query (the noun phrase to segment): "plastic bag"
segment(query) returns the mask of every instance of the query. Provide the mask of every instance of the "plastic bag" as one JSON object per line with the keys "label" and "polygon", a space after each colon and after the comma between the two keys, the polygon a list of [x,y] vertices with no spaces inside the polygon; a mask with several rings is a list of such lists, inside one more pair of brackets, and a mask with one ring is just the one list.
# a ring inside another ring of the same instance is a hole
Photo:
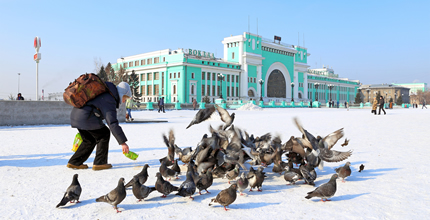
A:
{"label": "plastic bag", "polygon": [[81,145],[82,141],[82,139],[80,133],[77,133],[75,137],[72,149],[73,152],[76,152],[80,145]]}
{"label": "plastic bag", "polygon": [[131,151],[128,152],[130,153],[127,153],[123,152],[123,154],[127,157],[132,160],[136,160],[137,159],[139,155]]}

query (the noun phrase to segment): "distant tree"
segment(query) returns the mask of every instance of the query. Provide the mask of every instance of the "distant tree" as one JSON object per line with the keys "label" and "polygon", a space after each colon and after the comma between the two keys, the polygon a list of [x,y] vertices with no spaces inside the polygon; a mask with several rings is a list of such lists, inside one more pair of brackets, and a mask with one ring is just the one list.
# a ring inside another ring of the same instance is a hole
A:
{"label": "distant tree", "polygon": [[105,71],[105,67],[102,65],[100,68],[100,69],[97,74],[100,78],[101,80],[105,82],[109,80],[108,79],[107,75]]}
{"label": "distant tree", "polygon": [[119,83],[124,81],[124,82],[128,81],[126,79],[126,72],[124,68],[122,67],[124,66],[120,66],[119,70],[118,71],[114,71],[112,67],[111,72],[110,76],[111,74],[113,77],[113,81],[110,82],[112,82],[116,85],[120,84]]}
{"label": "distant tree", "polygon": [[376,95],[377,100],[380,100],[381,92],[379,90]]}
{"label": "distant tree", "polygon": [[391,97],[389,100],[390,103],[393,102],[393,98]]}
{"label": "distant tree", "polygon": [[397,99],[396,104],[399,105],[403,104],[403,102],[402,95],[400,95]]}
{"label": "distant tree", "polygon": [[100,57],[99,58],[95,57],[94,58],[94,73],[97,73],[100,69],[101,66],[103,66],[103,63]]}
{"label": "distant tree", "polygon": [[210,103],[210,98],[207,96],[206,96],[202,98],[202,102],[206,102],[204,103],[208,104]]}
{"label": "distant tree", "polygon": [[357,104],[362,102],[360,91],[359,93],[358,91],[355,97],[355,103],[357,103]]}
{"label": "distant tree", "polygon": [[139,77],[136,73],[135,75],[135,71],[133,70],[128,78],[128,82],[132,90],[133,100],[133,101],[138,102],[142,101],[141,100],[141,94],[139,92]]}
{"label": "distant tree", "polygon": [[13,94],[9,94],[8,99],[9,100],[15,100],[16,99]]}

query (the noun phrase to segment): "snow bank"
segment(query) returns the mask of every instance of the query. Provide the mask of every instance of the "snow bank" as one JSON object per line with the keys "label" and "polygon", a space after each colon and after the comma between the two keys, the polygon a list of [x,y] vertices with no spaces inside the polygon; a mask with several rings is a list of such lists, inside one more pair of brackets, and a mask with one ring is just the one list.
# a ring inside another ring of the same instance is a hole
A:
{"label": "snow bank", "polygon": [[264,109],[260,107],[251,103],[248,103],[244,105],[237,109],[237,110],[244,111],[261,111]]}

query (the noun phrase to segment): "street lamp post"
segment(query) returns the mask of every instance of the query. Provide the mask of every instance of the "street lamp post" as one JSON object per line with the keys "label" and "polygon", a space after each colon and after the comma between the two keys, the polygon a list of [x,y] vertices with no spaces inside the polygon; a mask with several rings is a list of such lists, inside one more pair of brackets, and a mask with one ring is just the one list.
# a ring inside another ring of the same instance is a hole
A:
{"label": "street lamp post", "polygon": [[292,102],[294,102],[294,82],[291,82],[292,92]]}
{"label": "street lamp post", "polygon": [[332,100],[331,91],[334,86],[333,84],[330,84],[328,85],[329,89],[329,97],[330,95],[329,100],[331,101]]}
{"label": "street lamp post", "polygon": [[218,74],[218,79],[220,82],[220,98],[223,99],[222,94],[222,82],[224,79],[224,75],[221,73]]}
{"label": "street lamp post", "polygon": [[262,89],[264,81],[265,80],[260,79],[259,81],[260,87],[260,92],[261,90],[260,97],[260,101],[263,101],[262,94]]}
{"label": "street lamp post", "polygon": [[320,84],[321,83],[315,83],[314,85],[316,89],[315,92],[315,101],[318,101],[318,91],[317,91]]}

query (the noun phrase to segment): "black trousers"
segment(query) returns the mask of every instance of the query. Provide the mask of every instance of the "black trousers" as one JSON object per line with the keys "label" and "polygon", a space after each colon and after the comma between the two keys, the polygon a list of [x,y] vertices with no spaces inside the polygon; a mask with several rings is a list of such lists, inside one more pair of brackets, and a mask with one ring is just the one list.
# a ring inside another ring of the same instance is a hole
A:
{"label": "black trousers", "polygon": [[158,112],[162,111],[165,112],[164,105],[160,105],[158,111]]}
{"label": "black trousers", "polygon": [[381,105],[379,108],[379,113],[378,113],[380,116],[381,112],[381,108],[384,113],[385,115],[386,113],[383,107]]}
{"label": "black trousers", "polygon": [[105,125],[103,128],[95,130],[82,130],[78,129],[79,132],[82,138],[82,142],[75,154],[70,158],[69,163],[77,166],[82,165],[89,157],[97,144],[96,155],[93,164],[96,165],[102,165],[107,164],[109,146],[110,134],[110,130]]}

